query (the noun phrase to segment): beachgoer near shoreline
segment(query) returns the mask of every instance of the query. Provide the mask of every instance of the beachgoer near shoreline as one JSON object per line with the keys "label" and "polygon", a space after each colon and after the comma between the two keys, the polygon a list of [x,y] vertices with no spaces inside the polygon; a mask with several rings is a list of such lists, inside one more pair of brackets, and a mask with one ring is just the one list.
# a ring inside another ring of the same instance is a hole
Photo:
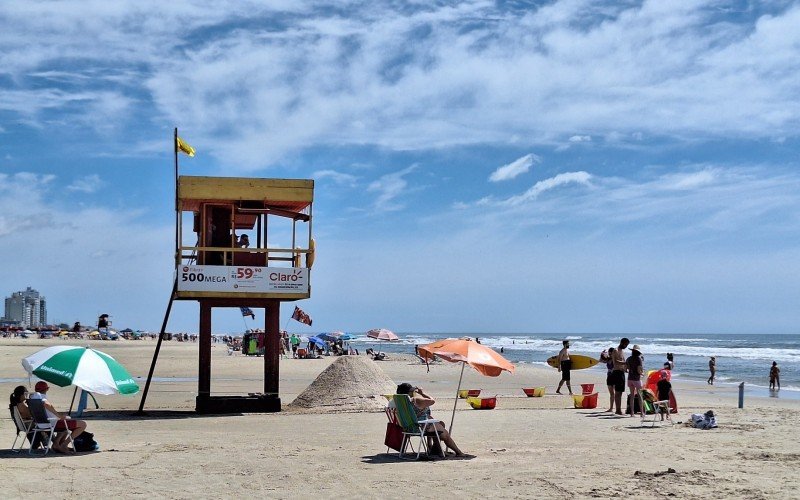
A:
{"label": "beachgoer near shoreline", "polygon": [[568,348],[569,348],[569,341],[567,340],[562,341],[563,346],[557,357],[558,370],[561,374],[561,379],[556,390],[556,394],[561,394],[560,390],[565,382],[571,395],[572,395],[571,382],[570,383],[571,375],[571,361]]}
{"label": "beachgoer near shoreline", "polygon": [[674,369],[674,358],[673,353],[668,353],[666,354],[667,360],[664,365],[665,369],[671,370]]}
{"label": "beachgoer near shoreline", "polygon": [[[435,400],[429,396],[420,388],[404,382],[398,385],[397,390],[397,394],[408,394],[414,407],[418,418],[422,419],[431,418],[430,407],[435,404]],[[435,425],[435,429],[438,433],[441,440],[449,448],[454,451],[456,456],[461,457],[466,456],[458,447],[446,429],[443,422],[439,422]]]}
{"label": "beachgoer near shoreline", "polygon": [[297,350],[299,346],[300,342],[300,338],[295,334],[293,333],[290,338],[291,350],[292,350],[293,358],[297,358]]}
{"label": "beachgoer near shoreline", "polygon": [[628,370],[628,384],[629,391],[628,402],[630,410],[630,416],[634,416],[634,397],[638,397],[640,405],[641,418],[645,418],[644,407],[644,403],[641,391],[642,390],[641,377],[644,372],[643,366],[643,362],[640,349],[638,345],[634,345],[631,349],[631,356],[627,358],[626,363]]}
{"label": "beachgoer near shoreline", "polygon": [[715,377],[716,371],[716,364],[715,357],[711,355],[709,362],[709,368],[710,376],[707,382],[709,385],[713,385]]}
{"label": "beachgoer near shoreline", "polygon": [[777,385],[777,389],[780,390],[780,376],[779,378],[780,370],[778,366],[777,367],[777,362],[773,361],[769,374],[769,382],[770,380],[769,386],[770,390],[775,390]]}
{"label": "beachgoer near shoreline", "polygon": [[607,370],[606,383],[609,393],[610,398],[609,409],[605,412],[613,412],[615,391],[612,374],[614,365],[612,357],[616,349],[612,347],[603,351],[600,356],[600,361],[606,364]]}
{"label": "beachgoer near shoreline", "polygon": [[624,349],[629,345],[629,338],[622,338],[619,345],[613,354],[611,355],[613,364],[612,377],[611,381],[614,386],[614,401],[616,409],[615,413],[622,416],[621,405],[622,396],[625,392],[625,381],[626,361]]}

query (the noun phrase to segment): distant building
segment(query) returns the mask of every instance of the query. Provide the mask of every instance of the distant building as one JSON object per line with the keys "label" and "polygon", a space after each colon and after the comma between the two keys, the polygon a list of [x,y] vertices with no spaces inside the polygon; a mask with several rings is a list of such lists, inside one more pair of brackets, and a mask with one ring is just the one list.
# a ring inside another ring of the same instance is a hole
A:
{"label": "distant building", "polygon": [[28,286],[25,291],[15,292],[9,297],[5,297],[5,306],[4,319],[16,322],[20,326],[26,328],[34,328],[47,325],[47,318],[46,299],[35,290]]}

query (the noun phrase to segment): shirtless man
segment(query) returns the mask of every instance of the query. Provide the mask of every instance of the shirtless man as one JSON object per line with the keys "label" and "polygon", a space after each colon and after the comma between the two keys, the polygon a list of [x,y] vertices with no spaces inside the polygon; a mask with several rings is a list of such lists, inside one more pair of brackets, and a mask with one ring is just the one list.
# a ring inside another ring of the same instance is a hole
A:
{"label": "shirtless man", "polygon": [[573,395],[570,382],[571,376],[570,372],[571,370],[571,361],[568,348],[569,348],[569,341],[567,340],[562,341],[563,347],[557,357],[558,369],[561,374],[561,378],[556,393],[561,395],[560,391],[564,383],[566,383],[570,395]]}
{"label": "shirtless man", "polygon": [[625,378],[626,366],[626,357],[624,351],[629,344],[629,338],[622,338],[618,347],[611,356],[612,357],[613,367],[610,380],[614,386],[614,401],[616,409],[615,413],[622,416],[621,407],[622,396],[625,394],[626,382]]}
{"label": "shirtless man", "polygon": [[713,385],[714,383],[715,376],[716,370],[716,364],[715,357],[711,356],[708,364],[709,368],[710,376],[707,381],[708,385]]}

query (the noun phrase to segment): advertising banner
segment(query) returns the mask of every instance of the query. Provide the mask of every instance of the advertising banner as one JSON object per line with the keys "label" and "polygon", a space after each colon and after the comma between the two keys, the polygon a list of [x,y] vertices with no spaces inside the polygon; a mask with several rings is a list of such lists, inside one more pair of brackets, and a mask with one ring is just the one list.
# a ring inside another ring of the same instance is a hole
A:
{"label": "advertising banner", "polygon": [[304,268],[283,268],[240,266],[183,265],[178,268],[178,291],[203,292],[207,291],[220,292],[265,293],[307,293],[309,288],[308,270]]}

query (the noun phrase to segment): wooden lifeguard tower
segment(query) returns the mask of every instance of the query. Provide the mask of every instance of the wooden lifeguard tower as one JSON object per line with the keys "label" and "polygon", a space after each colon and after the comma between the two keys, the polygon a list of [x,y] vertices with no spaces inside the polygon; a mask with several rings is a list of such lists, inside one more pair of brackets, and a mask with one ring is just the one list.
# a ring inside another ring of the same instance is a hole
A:
{"label": "wooden lifeguard tower", "polygon": [[[162,329],[162,336],[173,300],[195,300],[199,302],[199,373],[196,412],[201,413],[273,412],[281,409],[279,393],[280,325],[280,302],[310,298],[310,272],[314,257],[314,242],[312,238],[312,211],[314,188],[314,180],[291,179],[176,176],[176,215],[175,280],[172,294]],[[211,375],[212,309],[221,307],[263,309],[265,319],[264,392],[247,395],[211,395]],[[158,352],[158,345],[140,406],[140,412],[143,407]],[[242,233],[249,237],[249,247],[239,246]],[[284,242],[283,248],[269,243]]]}

